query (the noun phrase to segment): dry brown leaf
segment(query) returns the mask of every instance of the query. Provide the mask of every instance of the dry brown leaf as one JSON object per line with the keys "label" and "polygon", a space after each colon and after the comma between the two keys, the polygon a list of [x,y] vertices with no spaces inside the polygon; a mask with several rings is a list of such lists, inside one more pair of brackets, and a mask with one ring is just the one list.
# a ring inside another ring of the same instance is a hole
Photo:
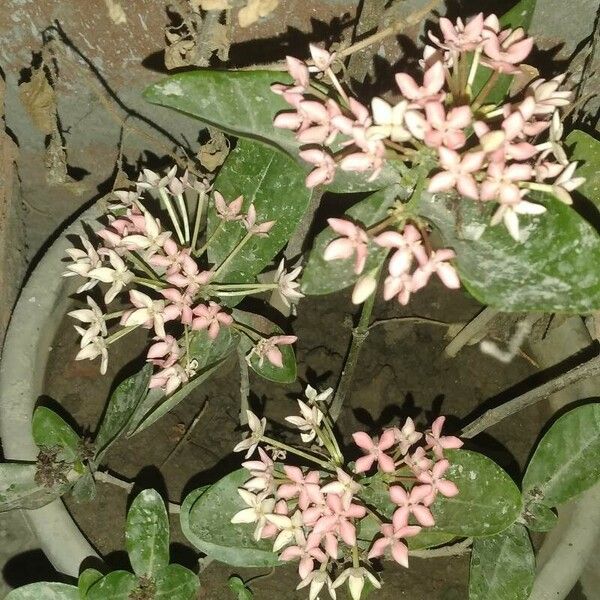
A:
{"label": "dry brown leaf", "polygon": [[19,87],[21,101],[36,126],[43,134],[48,135],[52,134],[56,128],[56,99],[54,90],[48,81],[45,72],[43,68],[33,69],[30,81],[22,83]]}
{"label": "dry brown leaf", "polygon": [[220,23],[212,24],[211,32],[212,46],[214,50],[216,50],[218,58],[225,63],[229,58],[230,43],[229,34],[229,28],[225,25]]}
{"label": "dry brown leaf", "polygon": [[105,3],[108,10],[110,19],[116,24],[118,25],[127,23],[127,18],[125,13],[122,7],[117,0],[105,0]]}
{"label": "dry brown leaf", "polygon": [[211,135],[211,139],[206,143],[201,145],[200,149],[197,155],[198,159],[208,172],[213,172],[223,164],[229,152],[229,142],[223,133],[217,129],[209,128]]}
{"label": "dry brown leaf", "polygon": [[246,6],[239,10],[238,17],[239,25],[243,28],[250,26],[261,18],[265,17],[276,9],[279,4],[279,0],[249,0]]}
{"label": "dry brown leaf", "polygon": [[196,45],[194,40],[187,38],[187,39],[175,34],[166,31],[166,37],[170,43],[165,49],[165,65],[167,69],[173,69],[185,66],[188,66],[194,62],[189,60],[189,54],[193,51]]}
{"label": "dry brown leaf", "polygon": [[193,8],[197,10],[200,9],[207,11],[216,10],[227,10],[231,8],[229,0],[190,0],[190,3]]}

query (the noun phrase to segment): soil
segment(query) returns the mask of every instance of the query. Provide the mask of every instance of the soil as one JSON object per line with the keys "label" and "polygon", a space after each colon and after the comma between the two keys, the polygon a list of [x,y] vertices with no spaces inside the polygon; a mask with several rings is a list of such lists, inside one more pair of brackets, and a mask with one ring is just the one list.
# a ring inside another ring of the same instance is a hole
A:
{"label": "soil", "polygon": [[[440,413],[448,416],[448,430],[459,430],[461,421],[486,399],[492,398],[536,372],[534,366],[522,356],[505,365],[481,353],[476,346],[466,347],[454,360],[443,357],[446,327],[429,323],[394,322],[374,328],[363,348],[352,393],[339,422],[347,443],[350,432],[362,429],[373,433],[403,417],[412,416],[422,427]],[[239,408],[239,377],[234,359],[213,378],[153,426],[131,439],[118,442],[109,452],[105,465],[111,472],[136,483],[139,488],[155,487],[173,502],[180,502],[191,490],[211,482],[238,466],[241,458],[230,451],[241,435],[236,421]],[[290,386],[278,385],[251,376],[252,406],[275,424],[284,424],[284,417],[296,411],[295,398],[301,397],[304,381],[322,389],[336,384],[351,332],[349,293],[344,292],[302,300],[293,327],[298,337],[299,380]],[[111,387],[139,365],[139,356],[146,343],[142,333],[124,338],[111,354],[107,376],[99,376],[97,363],[73,361],[78,337],[67,319],[52,349],[48,365],[46,388],[47,400],[59,402],[81,431],[92,431],[96,428]],[[409,597],[413,600],[457,600],[467,598],[468,556],[428,561],[412,559],[409,571],[390,563],[384,564],[384,587],[375,595],[380,600]],[[112,566],[128,568],[124,548],[124,520],[128,499],[124,489],[101,483],[94,503],[78,504],[67,498],[68,509],[90,540]],[[517,480],[546,418],[544,406],[537,404],[470,442],[468,446],[492,456]],[[465,322],[482,309],[465,291],[449,292],[434,283],[415,297],[407,309],[390,302],[376,306],[375,319],[417,315],[450,323]],[[292,592],[298,581],[294,565],[278,569],[273,576],[263,569],[234,569],[213,562],[204,572],[201,599],[216,600],[233,596],[227,588],[227,577],[234,572],[245,579],[267,574],[251,583],[257,600],[279,593],[284,599],[306,598],[306,591]],[[174,518],[172,559],[194,569],[198,556],[182,535]],[[166,464],[161,466],[181,435],[205,404],[209,403],[195,431]]]}

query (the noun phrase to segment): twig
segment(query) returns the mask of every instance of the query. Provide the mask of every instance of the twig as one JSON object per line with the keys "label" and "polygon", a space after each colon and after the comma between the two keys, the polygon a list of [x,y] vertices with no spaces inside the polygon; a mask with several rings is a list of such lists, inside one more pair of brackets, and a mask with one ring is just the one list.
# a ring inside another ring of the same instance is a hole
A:
{"label": "twig", "polygon": [[249,372],[245,354],[240,345],[239,344],[237,349],[238,355],[238,359],[240,370],[240,410],[239,417],[240,425],[244,426],[248,424],[247,410],[249,410],[249,401],[248,403],[250,389],[249,380]]}
{"label": "twig", "polygon": [[458,353],[470,340],[487,327],[487,326],[495,317],[499,311],[490,307],[485,307],[480,313],[467,323],[445,348],[444,353],[451,358],[455,357]]}
{"label": "twig", "polygon": [[158,467],[162,469],[175,455],[189,438],[208,408],[209,404],[209,400],[206,400],[190,424],[176,444]]}
{"label": "twig", "polygon": [[442,1],[440,0],[430,0],[423,8],[411,14],[405,19],[401,19],[394,24],[352,45],[338,53],[338,58],[344,58],[348,56],[388,37],[399,33],[408,27],[418,24],[421,21]]}
{"label": "twig", "polygon": [[386,319],[376,320],[368,327],[368,331],[378,326],[383,326],[394,323],[408,323],[406,322],[420,323],[434,325],[445,327],[451,327],[458,324],[419,316],[407,316],[403,317],[395,317]]}
{"label": "twig", "polygon": [[[93,474],[95,481],[102,483],[113,485],[125,490],[129,495],[134,487],[134,482],[128,482],[120,478],[116,477],[105,471],[95,471]],[[180,505],[168,501],[168,511],[172,514],[179,514],[181,509]]]}
{"label": "twig", "polygon": [[508,417],[544,399],[574,383],[587,378],[600,375],[600,355],[595,355],[594,357],[568,371],[560,376],[537,387],[493,409],[487,411],[464,428],[460,437],[471,438]]}
{"label": "twig", "polygon": [[420,558],[432,558],[452,556],[458,556],[466,554],[470,552],[473,541],[470,537],[458,543],[438,548],[419,550],[415,550],[409,551],[409,555]]}

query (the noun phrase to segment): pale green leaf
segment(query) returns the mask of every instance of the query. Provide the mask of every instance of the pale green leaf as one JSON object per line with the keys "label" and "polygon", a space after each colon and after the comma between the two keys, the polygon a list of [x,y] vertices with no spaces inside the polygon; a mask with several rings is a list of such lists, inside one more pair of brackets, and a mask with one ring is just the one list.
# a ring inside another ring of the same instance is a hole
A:
{"label": "pale green leaf", "polygon": [[233,592],[236,596],[237,600],[253,600],[253,592],[249,589],[241,578],[237,576],[231,576],[228,580],[228,586]]}
{"label": "pale green leaf", "polygon": [[33,583],[11,591],[8,594],[4,600],[80,600],[79,595],[78,588],[74,586],[61,583],[45,582]]}
{"label": "pale green leaf", "polygon": [[600,170],[597,165],[600,165],[600,141],[585,132],[578,130],[573,130],[566,138],[565,143],[568,148],[571,161],[577,161],[578,165],[575,176],[585,178],[585,182],[577,188],[576,193],[581,194],[595,204],[595,206],[600,210]]}
{"label": "pale green leaf", "polygon": [[254,567],[274,566],[278,564],[277,556],[272,551],[272,542],[268,540],[255,541],[253,537],[254,529],[253,524],[231,524],[232,516],[247,507],[236,490],[248,479],[248,471],[240,469],[224,477],[207,489],[202,488],[193,492],[187,496],[181,508],[181,524],[184,535],[198,550],[217,560],[233,566]]}
{"label": "pale green leaf", "polygon": [[526,498],[538,501],[549,507],[556,507],[581,493],[600,480],[600,403],[591,403],[573,409],[563,415],[551,426],[538,445],[525,473],[522,487]]}
{"label": "pale green leaf", "polygon": [[70,493],[72,498],[78,503],[89,502],[95,499],[97,490],[96,489],[96,484],[92,474],[86,467],[86,472],[76,481]]}
{"label": "pale green leaf", "polygon": [[555,511],[543,504],[531,501],[526,504],[523,510],[522,515],[523,520],[529,530],[539,532],[546,532],[551,530],[557,523],[558,517]]}
{"label": "pale green leaf", "polygon": [[130,593],[137,588],[139,584],[138,579],[131,573],[123,571],[114,571],[101,579],[90,587],[86,600],[130,600]]}
{"label": "pale green leaf", "polygon": [[475,540],[473,544],[471,560],[469,588],[469,600],[528,600],[531,591],[535,574],[535,558],[530,539],[524,526],[516,523],[508,529],[494,536]]}
{"label": "pale green leaf", "polygon": [[99,582],[104,576],[101,572],[97,570],[92,568],[88,568],[81,573],[78,580],[78,587],[80,598],[80,600],[86,600],[87,594],[92,586]]}
{"label": "pale green leaf", "polygon": [[32,422],[32,434],[37,447],[60,448],[60,459],[73,463],[79,460],[81,439],[79,435],[57,414],[46,407],[40,406],[34,412]]}
{"label": "pale green leaf", "polygon": [[126,547],[134,572],[139,576],[154,577],[158,572],[169,564],[169,519],[164,502],[159,494],[153,488],[141,492],[134,500],[128,512],[125,536],[126,540]]}
{"label": "pale green leaf", "polygon": [[180,565],[173,564],[165,567],[156,574],[155,584],[156,586],[154,600],[194,600],[198,597],[198,593],[200,586],[200,582],[198,576],[188,569]]}

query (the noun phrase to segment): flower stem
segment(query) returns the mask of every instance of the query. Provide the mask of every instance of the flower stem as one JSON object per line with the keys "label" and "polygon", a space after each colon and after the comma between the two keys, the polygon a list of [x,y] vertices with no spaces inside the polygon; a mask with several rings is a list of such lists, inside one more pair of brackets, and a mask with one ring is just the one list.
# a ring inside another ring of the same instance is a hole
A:
{"label": "flower stem", "polygon": [[202,190],[199,195],[195,218],[193,233],[191,242],[190,246],[193,252],[195,252],[196,245],[200,227],[206,197],[206,193]]}
{"label": "flower stem", "polygon": [[157,291],[163,289],[168,285],[164,283],[159,281],[158,281],[140,277],[134,277],[133,281]]}
{"label": "flower stem", "polygon": [[163,188],[160,188],[159,191],[160,196],[164,203],[172,223],[174,227],[180,243],[184,244],[185,240],[182,232],[180,224],[173,207],[171,201],[168,196],[166,192]]}
{"label": "flower stem", "polygon": [[128,252],[128,258],[138,269],[142,271],[146,274],[152,279],[158,281],[156,273],[134,252]]}
{"label": "flower stem", "polygon": [[182,194],[179,194],[176,196],[177,200],[180,214],[181,214],[183,221],[185,237],[185,241],[188,242],[190,241],[190,229],[187,208],[184,198]]}
{"label": "flower stem", "polygon": [[499,71],[494,71],[473,102],[472,107],[472,111],[475,112],[481,107],[497,82],[500,75]]}
{"label": "flower stem", "polygon": [[297,455],[301,457],[311,461],[319,465],[323,468],[327,470],[331,470],[331,466],[329,462],[321,460],[310,454],[297,449],[271,438],[265,436],[261,436],[261,441],[266,443],[272,446],[277,447],[286,451]]}
{"label": "flower stem", "polygon": [[329,77],[335,88],[343,100],[346,106],[349,106],[349,99],[346,93],[340,83],[337,77],[331,68],[326,69],[326,73]]}
{"label": "flower stem", "polygon": [[194,250],[193,253],[196,256],[201,256],[207,249],[210,244],[221,230],[223,225],[225,221],[220,219],[218,224],[213,232],[202,247],[198,250]]}
{"label": "flower stem", "polygon": [[477,71],[479,65],[480,57],[482,52],[482,48],[477,48],[474,54],[469,73],[466,86],[466,93],[468,98],[470,98],[472,93],[472,87]]}
{"label": "flower stem", "polygon": [[113,343],[139,327],[138,325],[131,325],[133,326],[128,326],[121,329],[105,339],[107,346]]}
{"label": "flower stem", "polygon": [[237,244],[226,258],[222,262],[214,273],[212,278],[216,278],[231,261],[240,251],[251,238],[253,234],[252,232],[247,232],[243,239]]}

